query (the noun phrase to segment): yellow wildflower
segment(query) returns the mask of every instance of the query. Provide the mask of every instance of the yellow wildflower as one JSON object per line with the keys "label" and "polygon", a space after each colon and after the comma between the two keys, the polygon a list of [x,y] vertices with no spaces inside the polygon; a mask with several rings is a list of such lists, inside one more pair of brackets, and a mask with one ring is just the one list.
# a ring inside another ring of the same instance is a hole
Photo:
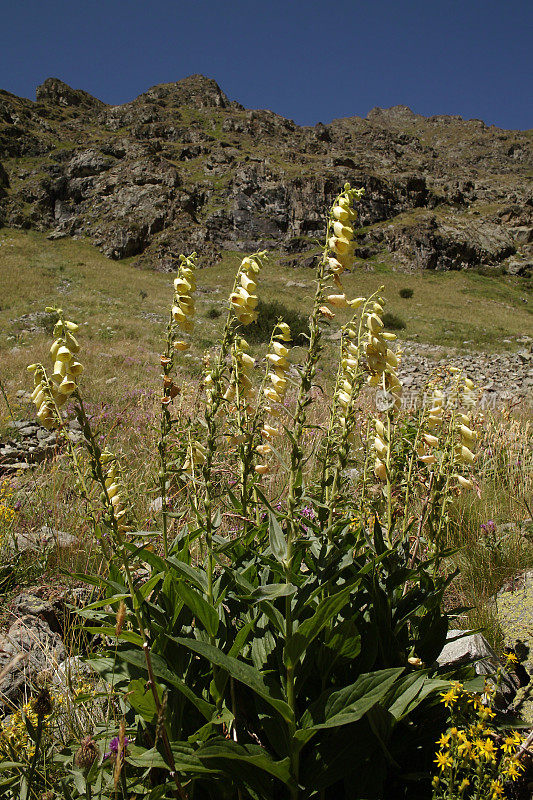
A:
{"label": "yellow wildflower", "polygon": [[453,760],[448,750],[446,753],[441,751],[436,754],[436,758],[434,761],[437,765],[440,770],[444,770],[447,767],[453,765]]}

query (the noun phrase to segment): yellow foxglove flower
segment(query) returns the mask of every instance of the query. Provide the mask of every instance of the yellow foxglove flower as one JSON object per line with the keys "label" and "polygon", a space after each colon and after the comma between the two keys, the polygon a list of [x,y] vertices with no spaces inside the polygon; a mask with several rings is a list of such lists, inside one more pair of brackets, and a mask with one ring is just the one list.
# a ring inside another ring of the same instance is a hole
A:
{"label": "yellow foxglove flower", "polygon": [[469,448],[464,445],[458,445],[455,451],[458,458],[464,463],[473,464],[475,460],[475,456],[470,450]]}
{"label": "yellow foxglove flower", "polygon": [[456,475],[457,480],[459,484],[462,488],[473,489],[474,487],[473,481],[461,475]]}
{"label": "yellow foxglove flower", "polygon": [[340,391],[338,397],[338,402],[341,407],[346,408],[349,404],[351,400],[351,395],[345,392],[346,391]]}
{"label": "yellow foxglove flower", "polygon": [[279,395],[275,389],[269,387],[265,389],[264,393],[268,400],[272,402],[279,403],[283,402],[283,398]]}
{"label": "yellow foxglove flower", "polygon": [[353,237],[353,228],[349,225],[343,225],[343,223],[338,220],[334,222],[333,229],[336,237],[344,239],[349,240]]}
{"label": "yellow foxglove flower", "polygon": [[181,351],[185,351],[190,348],[189,347],[189,343],[181,340],[180,340],[173,342],[173,346],[175,350],[179,352]]}
{"label": "yellow foxglove flower", "polygon": [[283,345],[280,342],[274,341],[272,343],[272,348],[277,355],[282,357],[286,357],[287,356],[289,352],[288,348]]}
{"label": "yellow foxglove flower", "polygon": [[379,436],[376,436],[374,440],[374,448],[378,454],[383,457],[387,456],[388,449],[387,445],[381,440]]}
{"label": "yellow foxglove flower", "polygon": [[329,295],[326,301],[335,307],[343,308],[348,306],[348,303],[345,294],[338,294],[336,295]]}
{"label": "yellow foxglove flower", "polygon": [[275,428],[266,423],[265,423],[261,431],[265,438],[273,438],[279,435],[280,432],[278,428]]}
{"label": "yellow foxglove flower", "polygon": [[381,421],[377,419],[374,420],[377,435],[384,441],[385,441],[387,437],[387,433],[385,427]]}
{"label": "yellow foxglove flower", "polygon": [[358,297],[348,301],[349,306],[353,308],[358,308],[365,302],[365,298],[363,297]]}
{"label": "yellow foxglove flower", "polygon": [[84,370],[83,365],[79,362],[73,361],[68,364],[68,374],[73,376],[77,376],[82,374]]}
{"label": "yellow foxglove flower", "polygon": [[369,314],[366,318],[366,325],[372,333],[380,333],[383,327],[383,323],[380,317],[375,314]]}
{"label": "yellow foxglove flower", "polygon": [[190,293],[195,287],[193,286],[194,282],[191,280],[190,282],[184,278],[176,278],[174,281],[174,287],[178,295],[186,295]]}
{"label": "yellow foxglove flower", "polygon": [[282,322],[277,324],[277,330],[274,335],[278,338],[280,338],[284,341],[288,342],[292,341],[291,333],[289,325],[286,323]]}
{"label": "yellow foxglove flower", "polygon": [[254,466],[254,471],[258,474],[262,475],[267,473],[270,471],[270,467],[266,464],[258,464]]}
{"label": "yellow foxglove flower", "polygon": [[266,455],[272,451],[271,445],[267,444],[260,444],[255,448],[257,452],[261,455]]}
{"label": "yellow foxglove flower", "polygon": [[58,388],[58,391],[63,394],[68,395],[72,394],[77,388],[75,383],[67,378],[65,378]]}
{"label": "yellow foxglove flower", "polygon": [[438,438],[432,435],[428,434],[424,434],[423,437],[424,441],[430,446],[438,446],[439,442]]}
{"label": "yellow foxglove flower", "polygon": [[56,360],[61,361],[67,362],[73,359],[73,354],[68,347],[62,345],[58,348],[56,356]]}
{"label": "yellow foxglove flower", "polygon": [[251,279],[247,274],[243,272],[240,277],[240,282],[245,291],[252,295],[253,295],[257,288],[256,282]]}
{"label": "yellow foxglove flower", "polygon": [[255,359],[246,353],[239,353],[239,359],[244,369],[249,370],[253,370],[255,367]]}
{"label": "yellow foxglove flower", "polygon": [[426,455],[419,456],[419,460],[426,464],[427,465],[431,465],[435,463],[436,459],[434,455],[428,454],[424,454]]}
{"label": "yellow foxglove flower", "polygon": [[330,271],[334,274],[341,274],[346,269],[341,262],[337,258],[331,257],[328,260],[328,266]]}
{"label": "yellow foxglove flower", "polygon": [[467,425],[462,424],[458,427],[462,437],[462,438],[466,443],[470,442],[474,442],[477,438],[477,433],[466,426]]}
{"label": "yellow foxglove flower", "polygon": [[374,471],[375,477],[383,481],[387,480],[387,476],[386,465],[379,459],[375,459]]}
{"label": "yellow foxglove flower", "polygon": [[271,373],[269,377],[278,392],[285,392],[287,387],[287,379]]}
{"label": "yellow foxglove flower", "polygon": [[350,220],[351,216],[350,209],[343,206],[339,204],[332,208],[332,213],[335,218],[341,222],[345,222]]}
{"label": "yellow foxglove flower", "polygon": [[280,369],[288,368],[289,364],[286,357],[283,356],[276,353],[268,353],[267,358],[272,364]]}

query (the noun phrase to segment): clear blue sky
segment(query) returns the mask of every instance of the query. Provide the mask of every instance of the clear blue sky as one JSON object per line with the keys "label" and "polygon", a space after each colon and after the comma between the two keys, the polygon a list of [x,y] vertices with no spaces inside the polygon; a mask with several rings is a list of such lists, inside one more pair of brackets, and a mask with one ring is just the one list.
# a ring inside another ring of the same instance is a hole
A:
{"label": "clear blue sky", "polygon": [[250,108],[269,108],[304,125],[343,116],[364,115],[373,107],[406,104],[420,114],[455,113],[507,128],[533,128],[532,66],[533,4],[530,0],[317,0],[127,0],[0,0],[0,88],[34,99],[36,86],[49,76],[59,77],[75,88],[82,88],[112,105],[127,102],[154,84],[174,81],[196,72],[215,78],[227,95]]}

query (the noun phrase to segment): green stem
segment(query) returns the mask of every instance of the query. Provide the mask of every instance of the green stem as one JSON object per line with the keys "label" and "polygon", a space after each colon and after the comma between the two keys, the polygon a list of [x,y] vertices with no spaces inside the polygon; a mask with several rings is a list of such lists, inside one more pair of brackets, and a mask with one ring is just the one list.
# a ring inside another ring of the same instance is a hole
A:
{"label": "green stem", "polygon": [[40,748],[44,723],[44,716],[39,715],[37,725],[35,745],[35,749],[30,767],[27,784],[27,797],[31,798],[31,789],[36,769]]}

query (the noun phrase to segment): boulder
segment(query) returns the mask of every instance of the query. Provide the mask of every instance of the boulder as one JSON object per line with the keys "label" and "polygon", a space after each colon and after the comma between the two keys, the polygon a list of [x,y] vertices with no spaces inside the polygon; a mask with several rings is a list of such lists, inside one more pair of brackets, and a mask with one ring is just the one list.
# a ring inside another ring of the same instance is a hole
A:
{"label": "boulder", "polygon": [[0,683],[0,695],[13,702],[19,697],[23,690],[33,684],[40,674],[45,670],[53,668],[66,657],[66,651],[60,636],[52,631],[49,626],[43,619],[30,615],[23,615],[11,625],[6,635],[0,637],[0,672],[6,669],[7,673]]}
{"label": "boulder", "polygon": [[501,675],[497,696],[500,705],[508,707],[514,698],[521,685],[515,675],[507,672],[503,669],[502,663],[484,636],[478,633],[468,633],[468,631],[450,630],[447,635],[447,642],[437,659],[438,666],[444,670],[453,670],[465,665],[473,665],[477,674],[494,678],[499,670]]}

